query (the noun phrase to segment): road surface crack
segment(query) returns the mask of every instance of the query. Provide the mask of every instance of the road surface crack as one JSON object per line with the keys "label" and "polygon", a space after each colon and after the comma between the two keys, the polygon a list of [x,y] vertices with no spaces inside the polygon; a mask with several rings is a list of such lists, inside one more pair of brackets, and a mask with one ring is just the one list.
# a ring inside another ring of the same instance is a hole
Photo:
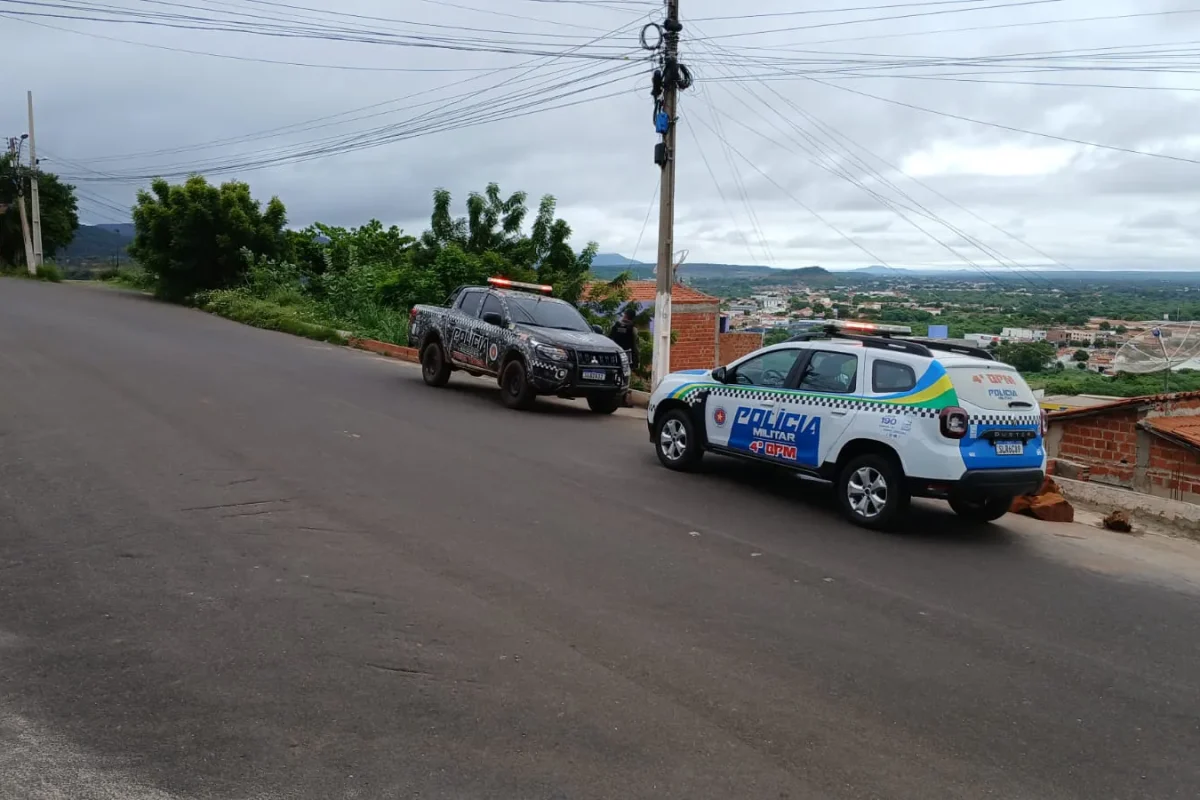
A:
{"label": "road surface crack", "polygon": [[370,662],[365,662],[366,666],[376,670],[413,676],[428,677],[433,676],[429,672],[422,670],[402,667],[389,665],[378,664]]}
{"label": "road surface crack", "polygon": [[208,506],[188,507],[180,510],[184,512],[214,510],[250,507],[268,505],[274,503],[281,503],[285,504],[291,502],[289,499],[277,499],[279,500],[253,501],[212,505]]}

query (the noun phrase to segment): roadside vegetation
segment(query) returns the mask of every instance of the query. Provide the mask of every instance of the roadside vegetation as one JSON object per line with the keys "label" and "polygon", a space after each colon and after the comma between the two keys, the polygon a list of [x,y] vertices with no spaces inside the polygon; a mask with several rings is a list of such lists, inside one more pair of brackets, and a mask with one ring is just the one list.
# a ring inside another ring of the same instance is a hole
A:
{"label": "roadside vegetation", "polygon": [[[416,303],[442,303],[459,285],[484,283],[491,276],[551,284],[556,296],[578,305],[582,302],[596,248],[594,243],[577,252],[570,246],[571,227],[557,216],[554,197],[543,196],[531,220],[525,192],[504,196],[495,183],[467,197],[465,216],[454,217],[450,192],[435,191],[429,228],[417,238],[373,219],[357,229],[317,224],[296,232],[286,228],[286,208],[277,197],[263,203],[254,199],[247,184],[232,181],[215,187],[197,175],[180,185],[158,180],[139,195],[134,210],[135,236],[129,252],[141,267],[117,269],[104,276],[114,283],[152,292],[164,300],[189,304],[248,324],[336,342],[348,335],[407,345],[408,310]],[[623,306],[624,276],[599,288],[585,312],[595,323],[606,324]]]}
{"label": "roadside vegetation", "polygon": [[30,274],[24,265],[8,265],[0,266],[0,275],[57,283],[63,280],[62,272],[55,263],[45,263],[36,269],[36,274]]}

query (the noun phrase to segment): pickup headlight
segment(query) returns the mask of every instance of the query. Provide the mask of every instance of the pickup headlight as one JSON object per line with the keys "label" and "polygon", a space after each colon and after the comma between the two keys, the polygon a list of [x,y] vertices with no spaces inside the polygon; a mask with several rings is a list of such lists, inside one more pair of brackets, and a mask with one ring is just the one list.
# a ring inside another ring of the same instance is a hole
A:
{"label": "pickup headlight", "polygon": [[569,354],[565,349],[548,345],[537,345],[535,349],[538,355],[550,361],[563,362],[569,361]]}

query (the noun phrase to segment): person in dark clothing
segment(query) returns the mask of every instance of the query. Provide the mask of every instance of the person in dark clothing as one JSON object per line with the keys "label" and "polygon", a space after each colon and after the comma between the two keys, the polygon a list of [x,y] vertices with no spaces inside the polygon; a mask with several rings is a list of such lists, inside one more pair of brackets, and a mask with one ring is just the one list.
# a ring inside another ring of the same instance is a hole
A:
{"label": "person in dark clothing", "polygon": [[625,350],[630,360],[631,369],[637,370],[639,366],[639,351],[638,332],[634,324],[636,310],[632,303],[625,307],[619,322],[615,323],[608,337]]}

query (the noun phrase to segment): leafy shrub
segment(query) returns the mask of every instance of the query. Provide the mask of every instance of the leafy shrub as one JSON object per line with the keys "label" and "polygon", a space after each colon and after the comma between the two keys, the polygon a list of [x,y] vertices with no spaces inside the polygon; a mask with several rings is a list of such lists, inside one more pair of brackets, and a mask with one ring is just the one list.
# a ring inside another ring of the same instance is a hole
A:
{"label": "leafy shrub", "polygon": [[212,187],[202,176],[193,176],[181,185],[173,185],[162,179],[153,180],[150,191],[139,192],[134,210],[135,238],[128,251],[155,279],[155,291],[166,299],[181,301],[199,291],[232,287],[242,279],[248,267],[243,253],[248,250],[266,258],[277,258],[283,255],[289,241],[283,230],[286,220],[286,210],[278,198],[272,198],[264,207],[252,198],[248,184],[235,181]]}
{"label": "leafy shrub", "polygon": [[36,277],[40,280],[57,283],[63,281],[62,273],[58,266],[52,263],[45,263],[37,268]]}

